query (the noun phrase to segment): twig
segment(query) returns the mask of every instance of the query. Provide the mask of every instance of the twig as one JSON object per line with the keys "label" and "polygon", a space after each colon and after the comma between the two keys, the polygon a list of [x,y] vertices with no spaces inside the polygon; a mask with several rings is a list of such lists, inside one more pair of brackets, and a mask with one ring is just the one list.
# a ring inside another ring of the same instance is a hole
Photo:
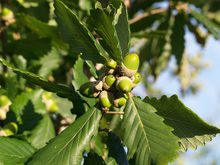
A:
{"label": "twig", "polygon": [[152,15],[163,13],[167,11],[167,8],[158,8],[160,9],[156,9],[149,11],[151,12],[147,12],[141,15],[137,16],[130,20],[129,19],[129,24],[133,24],[143,19]]}
{"label": "twig", "polygon": [[125,112],[115,111],[105,111],[104,113],[108,115],[123,115],[124,113]]}
{"label": "twig", "polygon": [[130,20],[129,19],[129,23],[130,25],[140,21],[143,20],[143,19],[148,17],[154,15],[167,12],[168,9],[172,7],[175,7],[178,11],[182,10],[186,11],[188,8],[188,4],[186,3],[179,3],[175,6],[170,5],[168,8],[162,8],[154,9],[141,15],[139,15]]}

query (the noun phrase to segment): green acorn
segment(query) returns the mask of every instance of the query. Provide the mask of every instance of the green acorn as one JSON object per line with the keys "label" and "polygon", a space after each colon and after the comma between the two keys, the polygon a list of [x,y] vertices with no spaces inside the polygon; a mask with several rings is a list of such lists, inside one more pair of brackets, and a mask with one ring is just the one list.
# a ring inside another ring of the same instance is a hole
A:
{"label": "green acorn", "polygon": [[114,75],[108,75],[104,77],[103,80],[103,88],[106,90],[110,89],[113,85],[115,83],[116,79]]}
{"label": "green acorn", "polygon": [[125,105],[127,101],[128,100],[124,97],[120,97],[114,100],[114,106],[117,107],[121,107]]}
{"label": "green acorn", "polygon": [[123,77],[119,77],[117,80],[116,85],[117,89],[118,89],[123,92],[125,93],[129,93],[132,89],[132,80],[129,78],[125,76],[121,76]]}
{"label": "green acorn", "polygon": [[16,134],[18,130],[18,127],[16,123],[15,122],[11,122],[7,124],[2,128],[3,133],[4,131],[5,136],[10,136]]}
{"label": "green acorn", "polygon": [[141,81],[142,77],[140,73],[138,72],[136,72],[132,78],[131,78],[133,83],[133,87],[134,87]]}
{"label": "green acorn", "polygon": [[112,94],[106,91],[102,91],[99,96],[99,98],[101,105],[105,108],[110,108],[112,105],[112,101],[113,97]]}
{"label": "green acorn", "polygon": [[110,61],[107,61],[106,66],[110,68],[115,69],[117,65],[117,62],[112,59],[108,60]]}
{"label": "green acorn", "polygon": [[0,97],[0,107],[6,107],[11,105],[11,102],[7,96],[3,95],[1,96]]}
{"label": "green acorn", "polygon": [[135,53],[131,53],[126,56],[124,58],[121,65],[119,70],[122,75],[126,76],[131,77],[137,72],[139,65],[139,56]]}
{"label": "green acorn", "polygon": [[4,109],[0,108],[0,120],[5,120],[7,116],[7,113]]}
{"label": "green acorn", "polygon": [[80,87],[79,91],[83,96],[91,98],[97,97],[99,95],[100,91],[97,91],[95,88],[95,82],[88,82],[84,84]]}

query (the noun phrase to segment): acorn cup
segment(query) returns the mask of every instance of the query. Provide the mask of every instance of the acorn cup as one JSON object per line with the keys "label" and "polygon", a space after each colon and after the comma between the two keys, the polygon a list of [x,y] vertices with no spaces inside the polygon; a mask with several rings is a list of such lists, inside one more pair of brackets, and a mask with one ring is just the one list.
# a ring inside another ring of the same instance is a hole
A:
{"label": "acorn cup", "polygon": [[118,78],[117,79],[116,84],[116,88],[120,91],[124,93],[129,93],[132,89],[133,85],[132,84],[132,80],[129,78],[125,76],[123,76]]}
{"label": "acorn cup", "polygon": [[103,85],[97,84],[97,82],[88,82],[84,84],[80,87],[79,91],[82,95],[86,97],[93,98],[97,97],[99,95],[100,91],[96,89],[100,89],[103,87],[99,87]]}
{"label": "acorn cup", "polygon": [[131,77],[137,72],[139,65],[139,56],[135,53],[131,53],[127,55],[126,55],[123,60],[120,66],[119,71],[121,75]]}
{"label": "acorn cup", "polygon": [[104,91],[101,92],[99,96],[99,100],[103,108],[110,108],[112,105],[113,99],[113,95],[111,93],[104,90]]}
{"label": "acorn cup", "polygon": [[113,87],[113,85],[116,81],[116,79],[114,75],[108,75],[104,77],[102,83],[103,81],[103,89],[108,90]]}

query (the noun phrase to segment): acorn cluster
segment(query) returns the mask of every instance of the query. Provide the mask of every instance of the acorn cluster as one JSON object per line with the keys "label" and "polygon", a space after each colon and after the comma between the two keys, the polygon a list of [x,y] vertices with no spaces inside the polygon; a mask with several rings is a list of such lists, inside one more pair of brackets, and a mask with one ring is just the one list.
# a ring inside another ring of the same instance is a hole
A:
{"label": "acorn cluster", "polygon": [[81,94],[87,97],[98,98],[101,105],[104,110],[108,110],[109,108],[113,106],[117,107],[121,107],[125,105],[129,94],[136,85],[141,81],[141,77],[140,73],[137,72],[139,65],[139,58],[137,54],[135,53],[131,53],[127,55],[126,55],[122,61],[121,64],[117,64],[117,62],[112,59],[108,61],[107,60],[106,66],[105,66],[101,69],[101,73],[99,76],[98,80],[91,82],[86,83],[81,86],[79,90]]}

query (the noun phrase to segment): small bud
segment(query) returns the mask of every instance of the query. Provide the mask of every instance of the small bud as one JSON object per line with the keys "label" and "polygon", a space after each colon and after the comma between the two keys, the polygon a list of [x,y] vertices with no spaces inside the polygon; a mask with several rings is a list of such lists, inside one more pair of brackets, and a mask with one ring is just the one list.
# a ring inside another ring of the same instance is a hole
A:
{"label": "small bud", "polygon": [[136,72],[132,78],[131,78],[133,83],[133,87],[134,87],[141,81],[142,77],[140,73],[138,72]]}
{"label": "small bud", "polygon": [[114,106],[117,107],[121,107],[125,105],[127,101],[128,100],[124,97],[120,97],[114,100]]}
{"label": "small bud", "polygon": [[104,77],[103,80],[103,88],[106,90],[110,89],[113,85],[115,83],[116,79],[114,75],[108,75]]}
{"label": "small bud", "polygon": [[6,136],[10,136],[16,134],[18,130],[18,127],[16,123],[15,122],[11,122],[9,123],[2,128],[2,130]]}
{"label": "small bud", "polygon": [[83,96],[93,98],[98,96],[100,92],[96,90],[95,89],[95,82],[88,82],[84,84],[80,87],[79,91]]}
{"label": "small bud", "polygon": [[129,93],[132,89],[132,83],[131,79],[125,76],[121,76],[123,77],[120,77],[117,79],[116,86],[119,90],[125,93]]}
{"label": "small bud", "polygon": [[112,105],[112,99],[113,97],[110,93],[106,91],[102,91],[99,96],[99,98],[101,105],[105,108],[110,108]]}
{"label": "small bud", "polygon": [[135,53],[131,53],[126,56],[125,57],[123,60],[119,70],[122,75],[126,76],[131,77],[137,72],[139,65],[139,56]]}
{"label": "small bud", "polygon": [[108,60],[110,61],[107,61],[106,66],[110,68],[115,69],[117,65],[117,62],[112,59]]}

